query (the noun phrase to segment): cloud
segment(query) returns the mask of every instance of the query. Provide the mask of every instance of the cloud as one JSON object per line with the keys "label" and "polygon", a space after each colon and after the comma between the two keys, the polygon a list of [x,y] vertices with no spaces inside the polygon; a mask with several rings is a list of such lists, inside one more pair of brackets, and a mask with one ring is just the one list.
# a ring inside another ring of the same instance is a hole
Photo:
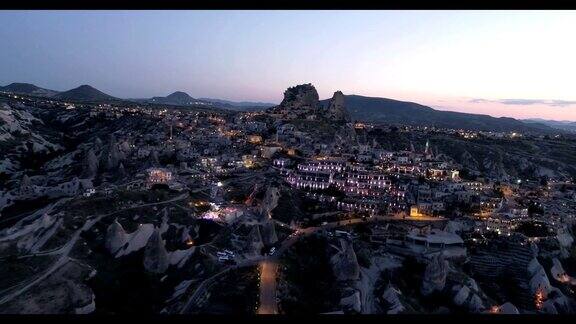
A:
{"label": "cloud", "polygon": [[492,102],[492,101],[484,99],[475,98],[475,99],[468,100],[470,101],[468,102],[475,103],[483,103]]}
{"label": "cloud", "polygon": [[535,104],[543,105],[547,105],[557,107],[564,107],[574,105],[576,105],[576,101],[564,100],[555,100],[533,99],[505,99],[491,100],[479,98],[475,98],[468,101],[474,103],[499,103],[507,105],[537,105]]}
{"label": "cloud", "polygon": [[561,107],[573,105],[576,105],[576,101],[557,100],[556,100],[551,100],[549,104],[552,106],[557,106]]}

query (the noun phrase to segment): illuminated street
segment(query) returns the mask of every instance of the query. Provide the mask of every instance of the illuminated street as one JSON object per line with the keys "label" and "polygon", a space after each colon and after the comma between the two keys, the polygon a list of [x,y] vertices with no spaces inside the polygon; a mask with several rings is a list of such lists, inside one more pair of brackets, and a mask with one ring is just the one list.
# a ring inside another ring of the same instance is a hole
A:
{"label": "illuminated street", "polygon": [[271,261],[264,261],[260,263],[260,305],[258,309],[258,314],[278,314],[277,304],[276,299],[277,273],[278,267],[278,263]]}

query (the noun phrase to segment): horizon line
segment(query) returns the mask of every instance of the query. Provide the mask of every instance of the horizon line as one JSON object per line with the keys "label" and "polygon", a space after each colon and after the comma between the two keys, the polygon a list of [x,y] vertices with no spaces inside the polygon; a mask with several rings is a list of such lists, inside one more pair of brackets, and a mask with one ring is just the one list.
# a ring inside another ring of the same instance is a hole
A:
{"label": "horizon line", "polygon": [[[444,107],[437,105],[429,105],[420,103],[416,101],[395,99],[389,97],[385,97],[369,95],[365,95],[353,93],[349,94],[343,94],[346,96],[359,96],[369,98],[373,98],[386,99],[416,104],[430,108],[436,111],[442,111],[460,113],[472,115],[479,115],[488,116],[494,118],[510,118],[521,121],[532,120],[532,121],[537,120],[537,122],[547,121],[562,122],[576,122],[576,120],[562,119],[550,119],[539,117],[532,117],[520,118],[508,116],[496,116],[486,113],[466,112],[455,110],[450,107]],[[157,97],[166,97],[177,92],[183,92],[194,99],[203,100],[220,100],[238,103],[243,103],[247,102],[251,103],[268,104],[278,105],[282,102],[277,103],[271,101],[253,100],[248,99],[236,100],[219,97],[215,98],[214,97],[210,98],[205,96],[192,97],[188,92],[181,90],[175,90],[164,96],[136,97],[119,97],[110,95],[115,98],[123,100],[150,99]],[[54,91],[60,93],[72,90],[84,86],[89,86],[108,95],[108,94],[88,83],[83,83],[75,87],[65,90],[54,90],[50,88],[39,86],[37,84],[28,82],[12,82],[8,84],[0,87],[5,87],[14,84],[28,84],[47,90]],[[289,87],[305,84],[310,84],[316,88],[311,82],[304,82]],[[329,97],[322,99],[319,98],[319,101],[331,99]],[[480,100],[476,98],[470,97],[470,100]],[[490,101],[485,99],[479,99],[486,101]],[[338,90],[334,92],[341,91],[342,90]],[[448,108],[446,109],[439,109],[441,108]]]}

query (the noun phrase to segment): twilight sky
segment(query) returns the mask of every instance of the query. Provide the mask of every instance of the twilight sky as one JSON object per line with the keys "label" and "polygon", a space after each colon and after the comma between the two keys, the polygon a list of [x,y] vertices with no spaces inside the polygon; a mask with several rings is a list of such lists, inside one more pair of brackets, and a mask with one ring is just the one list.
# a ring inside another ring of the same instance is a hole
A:
{"label": "twilight sky", "polygon": [[0,11],[0,86],[15,82],[27,82],[55,90],[67,90],[82,84],[89,84],[109,94],[124,98],[160,96],[178,90],[185,91],[194,97],[209,97],[233,100],[280,102],[287,86],[310,82],[316,86],[321,98],[329,98],[336,89],[348,94],[385,97],[418,102],[440,109],[522,118],[536,117],[560,120],[576,120],[576,11],[219,11]]}

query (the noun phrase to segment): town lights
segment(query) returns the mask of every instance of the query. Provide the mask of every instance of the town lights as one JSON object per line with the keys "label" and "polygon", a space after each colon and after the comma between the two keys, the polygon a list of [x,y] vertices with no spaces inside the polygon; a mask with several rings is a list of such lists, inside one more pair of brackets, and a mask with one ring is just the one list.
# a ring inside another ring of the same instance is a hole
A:
{"label": "town lights", "polygon": [[542,309],[543,305],[544,297],[544,295],[541,290],[538,290],[535,295],[535,305],[538,310]]}

